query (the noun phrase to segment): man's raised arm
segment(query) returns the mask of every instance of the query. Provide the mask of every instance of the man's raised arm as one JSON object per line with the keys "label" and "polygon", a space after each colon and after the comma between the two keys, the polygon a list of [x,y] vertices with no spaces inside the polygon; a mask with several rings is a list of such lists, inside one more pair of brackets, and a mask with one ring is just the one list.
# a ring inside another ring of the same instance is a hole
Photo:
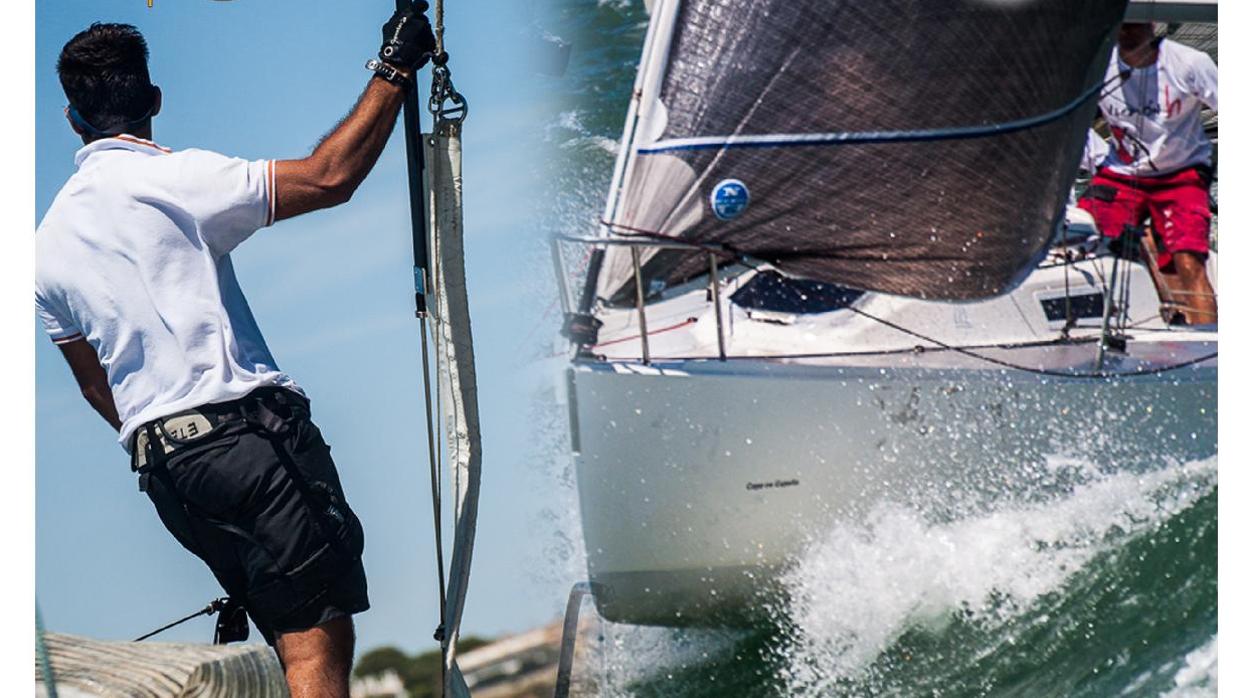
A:
{"label": "man's raised arm", "polygon": [[[383,27],[380,57],[385,65],[370,82],[353,109],[306,159],[276,161],[274,174],[276,202],[274,220],[281,220],[312,211],[338,205],[347,202],[375,164],[390,135],[415,70],[424,65],[436,47],[426,16],[427,3],[420,0],[396,12]],[[386,70],[392,75],[392,79],[381,77]]]}

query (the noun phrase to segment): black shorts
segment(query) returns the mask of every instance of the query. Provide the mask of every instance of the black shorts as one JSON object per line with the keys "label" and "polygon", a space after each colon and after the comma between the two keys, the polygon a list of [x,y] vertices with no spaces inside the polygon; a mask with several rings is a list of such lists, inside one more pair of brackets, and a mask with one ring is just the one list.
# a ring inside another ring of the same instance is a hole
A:
{"label": "black shorts", "polygon": [[279,418],[278,426],[249,419],[227,419],[206,435],[181,442],[162,464],[144,473],[141,482],[166,527],[182,545],[205,561],[228,595],[241,601],[254,623],[271,645],[278,634],[305,630],[339,616],[359,613],[369,608],[364,570],[362,565],[363,535],[361,523],[348,506],[328,447],[311,419],[309,405],[302,397],[288,390],[262,389],[229,406],[254,407],[258,401]]}

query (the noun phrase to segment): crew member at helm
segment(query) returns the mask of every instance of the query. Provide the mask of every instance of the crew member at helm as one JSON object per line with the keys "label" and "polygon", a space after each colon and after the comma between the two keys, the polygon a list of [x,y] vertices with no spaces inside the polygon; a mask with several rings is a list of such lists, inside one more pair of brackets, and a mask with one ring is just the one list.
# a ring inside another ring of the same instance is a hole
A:
{"label": "crew member at helm", "polygon": [[235,276],[229,253],[259,229],[280,220],[346,202],[373,167],[390,134],[411,83],[410,74],[427,62],[435,46],[422,0],[397,11],[383,27],[380,60],[367,63],[373,74],[352,112],[305,159],[247,161],[197,149],[173,151],[152,141],[152,120],[161,110],[161,92],[149,79],[146,41],[132,25],[96,23],[67,41],[56,68],[68,102],[67,122],[84,143],[75,156],[77,167],[45,215],[36,233],[36,308],[48,332],[63,353],[87,401],[114,428],[162,522],[184,547],[205,561],[230,598],[240,603],[281,659],[291,696],[347,698],[354,640],[352,616],[369,608],[362,554],[363,528],[347,504],[330,451],[310,417],[310,404],[301,388],[273,360]]}
{"label": "crew member at helm", "polygon": [[1206,272],[1211,217],[1209,188],[1212,178],[1212,146],[1204,131],[1200,115],[1203,105],[1217,111],[1217,66],[1207,54],[1169,39],[1156,37],[1153,23],[1124,23],[1120,29],[1118,45],[1109,62],[1104,90],[1098,105],[1111,133],[1110,151],[1078,204],[1092,215],[1101,233],[1110,238],[1119,238],[1126,226],[1139,227],[1148,215],[1161,243],[1157,262],[1161,269],[1177,273],[1187,321],[1194,324],[1217,323],[1216,300]]}

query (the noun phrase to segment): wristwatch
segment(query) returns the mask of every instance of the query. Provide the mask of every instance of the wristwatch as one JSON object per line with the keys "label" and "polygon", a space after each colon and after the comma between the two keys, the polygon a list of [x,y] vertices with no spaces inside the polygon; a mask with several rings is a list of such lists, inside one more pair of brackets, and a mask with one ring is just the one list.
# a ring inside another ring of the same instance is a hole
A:
{"label": "wristwatch", "polygon": [[405,76],[401,74],[395,66],[374,58],[366,61],[365,68],[373,72],[377,76],[404,89],[409,89],[411,86],[411,81]]}

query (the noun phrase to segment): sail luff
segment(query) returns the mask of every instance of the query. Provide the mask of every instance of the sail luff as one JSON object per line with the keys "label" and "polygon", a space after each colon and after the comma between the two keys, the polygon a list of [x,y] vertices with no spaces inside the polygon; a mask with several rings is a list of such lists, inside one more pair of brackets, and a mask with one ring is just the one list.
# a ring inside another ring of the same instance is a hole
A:
{"label": "sail luff", "polygon": [[[620,197],[627,165],[630,161],[634,132],[643,96],[660,87],[660,80],[668,54],[670,33],[673,23],[673,13],[677,11],[678,0],[655,0],[658,6],[652,15],[647,29],[644,45],[624,123],[624,128],[620,142],[619,155],[615,161],[604,214],[604,221],[612,220]],[[652,59],[654,53],[660,51],[661,62],[654,70]],[[608,235],[607,226],[601,234]]]}

